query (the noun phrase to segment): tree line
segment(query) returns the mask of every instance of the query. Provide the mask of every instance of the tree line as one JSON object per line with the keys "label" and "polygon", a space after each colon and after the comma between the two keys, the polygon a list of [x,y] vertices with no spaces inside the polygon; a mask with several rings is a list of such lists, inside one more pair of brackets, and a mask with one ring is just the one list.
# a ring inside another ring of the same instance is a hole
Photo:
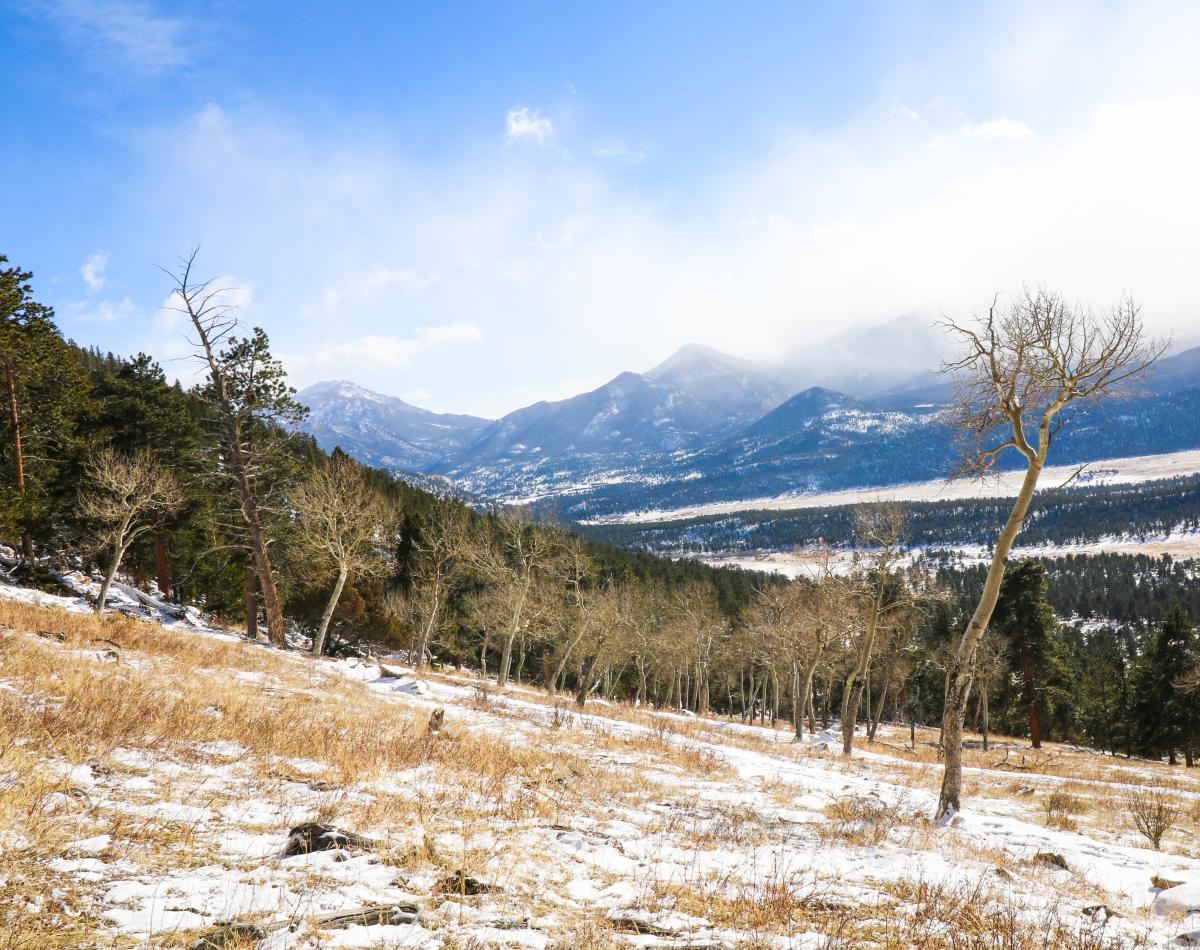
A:
{"label": "tree line", "polygon": [[[1114,537],[1141,540],[1200,530],[1200,476],[1190,475],[1126,485],[1082,484],[1040,491],[1022,533],[1022,545],[1077,545]],[[589,536],[612,543],[668,555],[739,551],[783,550],[817,544],[849,546],[854,540],[854,505],[788,510],[751,510],[658,523],[598,524],[586,526]],[[995,541],[1008,508],[1004,498],[981,498],[946,501],[904,502],[912,544],[926,547],[989,545]]]}

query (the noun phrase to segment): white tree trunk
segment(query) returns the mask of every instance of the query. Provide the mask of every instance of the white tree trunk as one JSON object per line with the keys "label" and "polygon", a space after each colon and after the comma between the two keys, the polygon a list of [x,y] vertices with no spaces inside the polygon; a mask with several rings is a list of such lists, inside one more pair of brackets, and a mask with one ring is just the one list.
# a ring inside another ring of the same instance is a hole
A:
{"label": "white tree trunk", "polygon": [[348,577],[348,569],[343,565],[339,571],[334,587],[322,616],[319,627],[313,639],[311,651],[314,656],[321,656],[323,652],[327,634],[332,618]]}

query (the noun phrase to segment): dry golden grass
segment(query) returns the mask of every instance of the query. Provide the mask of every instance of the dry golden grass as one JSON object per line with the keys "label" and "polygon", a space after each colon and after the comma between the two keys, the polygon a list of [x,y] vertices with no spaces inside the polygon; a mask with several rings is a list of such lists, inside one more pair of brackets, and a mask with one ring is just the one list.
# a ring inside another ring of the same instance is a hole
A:
{"label": "dry golden grass", "polygon": [[[183,768],[153,772],[153,796],[213,814],[238,809],[247,787],[204,780],[215,755],[208,743],[236,744],[231,764],[257,800],[282,807],[301,801],[312,816],[379,838],[381,862],[424,881],[458,870],[502,885],[513,916],[553,911],[572,935],[556,946],[600,949],[621,945],[609,921],[544,900],[542,870],[531,866],[522,835],[534,829],[588,827],[619,815],[671,849],[754,855],[783,841],[801,847],[893,845],[987,863],[1037,879],[1041,871],[1023,866],[1002,851],[953,855],[955,835],[934,835],[918,810],[856,793],[837,798],[809,825],[767,818],[768,806],[790,807],[804,789],[782,776],[754,780],[760,804],[705,799],[717,787],[745,789],[724,750],[746,750],[787,763],[813,762],[848,779],[880,776],[881,763],[791,742],[790,730],[732,730],[714,717],[675,717],[633,707],[590,703],[582,719],[568,699],[518,687],[510,692],[545,708],[542,716],[504,704],[486,686],[452,712],[475,714],[469,728],[450,714],[441,732],[428,734],[429,707],[392,702],[304,657],[249,643],[174,631],[133,619],[84,615],[0,600],[0,852],[0,948],[135,946],[137,941],[93,937],[104,926],[95,890],[53,866],[81,837],[110,835],[104,860],[124,859],[151,873],[219,863],[250,872],[255,863],[222,854],[206,821],[147,815],[61,797],[71,788],[61,765],[83,765],[116,778],[138,774],[136,761],[120,750],[146,750]],[[825,947],[986,947],[1102,950],[1104,940],[1052,915],[1034,928],[999,910],[978,910],[995,880],[953,889],[915,882],[878,884],[879,901],[848,902],[827,882],[781,872],[757,878],[741,869],[720,875],[697,872],[691,880],[650,883],[646,896],[653,909],[677,910],[744,933],[744,947],[769,946],[777,935],[817,934]],[[1120,785],[1169,786],[1173,800],[1188,807],[1163,849],[1182,849],[1199,816],[1200,781],[1155,763],[1127,763],[1054,745],[1039,753],[967,750],[968,794],[1008,799],[1037,821],[1069,829],[1076,821],[1116,826],[1125,835]],[[939,776],[935,731],[921,731],[916,750],[906,749],[907,731],[884,726],[877,742],[857,747],[887,757],[887,782],[904,788],[933,789]],[[242,823],[243,830],[279,836],[287,829],[267,820]],[[444,672],[430,677],[461,686],[471,679]],[[446,948],[472,946],[447,934]]]}
{"label": "dry golden grass", "polygon": [[[300,783],[321,789],[314,817],[368,830],[385,841],[384,861],[404,867],[466,868],[470,874],[503,866],[506,850],[489,841],[491,829],[527,822],[555,823],[591,802],[641,801],[657,789],[638,775],[597,764],[573,748],[575,739],[510,743],[485,733],[448,728],[431,737],[425,728],[428,714],[383,701],[362,686],[323,673],[311,660],[256,645],[170,630],[121,616],[104,618],[0,600],[0,791],[0,832],[8,844],[0,854],[0,948],[86,946],[101,929],[94,895],[70,874],[53,871],[54,859],[69,856],[68,842],[99,833],[112,835],[112,850],[147,871],[169,871],[216,862],[227,864],[204,821],[148,817],[115,809],[96,810],[61,795],[71,788],[62,769],[82,764],[106,775],[137,774],[120,749],[144,750],[183,766],[179,778],[155,774],[155,799],[174,800],[209,814],[239,804],[241,790],[207,789],[190,767],[213,759],[208,743],[234,744],[236,766],[255,779],[254,795],[284,804]],[[403,784],[404,794],[347,795],[346,790],[426,768],[435,769],[438,782]],[[300,772],[288,763],[302,760],[319,763],[317,772]],[[134,946],[134,941],[104,939],[103,946]],[[417,843],[408,833],[413,827],[425,829]],[[287,828],[269,827],[261,830],[281,835]]]}

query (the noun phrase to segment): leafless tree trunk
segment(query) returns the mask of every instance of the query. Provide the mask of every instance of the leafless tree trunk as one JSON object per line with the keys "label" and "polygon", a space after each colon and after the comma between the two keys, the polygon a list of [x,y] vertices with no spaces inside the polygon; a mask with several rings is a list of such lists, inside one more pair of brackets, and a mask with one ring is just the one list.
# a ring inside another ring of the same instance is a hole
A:
{"label": "leafless tree trunk", "polygon": [[152,529],[156,515],[176,509],[181,504],[182,496],[173,475],[156,467],[147,453],[125,456],[108,447],[92,453],[87,462],[84,487],[80,501],[80,515],[96,526],[99,538],[108,548],[109,564],[101,585],[95,608],[97,614],[102,612],[111,586],[129,547],[136,539]]}
{"label": "leafless tree trunk", "polygon": [[[16,377],[13,366],[9,363],[5,368],[7,388],[8,408],[12,430],[15,482],[18,493],[23,495],[26,489],[24,458]],[[26,530],[21,536],[22,554],[31,564],[34,557],[32,537]]]}
{"label": "leafless tree trunk", "polygon": [[[977,652],[997,603],[1007,559],[1028,513],[1054,437],[1071,418],[1062,411],[1075,402],[1099,402],[1144,379],[1166,347],[1147,343],[1138,306],[1129,299],[1101,316],[1084,307],[1067,305],[1058,294],[1041,289],[1022,293],[1002,315],[995,301],[977,325],[945,324],[964,341],[965,355],[945,368],[959,376],[958,426],[973,443],[966,470],[983,475],[991,469],[1000,453],[1010,448],[1024,457],[1026,468],[1018,494],[994,548],[982,594],[948,669],[948,687],[943,722],[944,774],[935,818],[941,823],[950,820],[961,807],[962,734]],[[1026,427],[1030,418],[1036,422],[1036,434],[1031,436]],[[988,444],[1002,428],[997,445]]]}
{"label": "leafless tree trunk", "polygon": [[225,433],[227,456],[225,460],[234,484],[248,544],[252,555],[266,617],[269,639],[279,647],[286,644],[283,608],[271,562],[260,503],[252,487],[253,476],[249,468],[247,453],[247,434],[243,430],[242,418],[233,405],[225,371],[216,349],[236,327],[233,308],[225,301],[225,290],[211,286],[213,282],[194,283],[190,274],[197,254],[194,250],[174,277],[181,312],[187,315],[196,334],[195,342],[209,371]]}
{"label": "leafless tree trunk", "polygon": [[344,456],[337,456],[319,468],[290,494],[291,506],[295,513],[297,537],[306,554],[305,563],[310,571],[326,579],[330,570],[336,573],[335,582],[311,644],[311,652],[316,656],[322,655],[332,618],[350,575],[362,576],[382,573],[390,563],[390,549],[394,540],[397,512],[367,484],[359,465]]}
{"label": "leafless tree trunk", "polygon": [[868,595],[865,613],[864,631],[859,641],[856,660],[847,677],[844,688],[841,715],[843,754],[848,756],[852,754],[855,727],[880,625],[890,614],[912,602],[906,589],[901,595],[890,589],[897,583],[893,573],[896,558],[903,552],[900,546],[905,528],[905,518],[902,510],[896,504],[862,507],[856,514],[856,527],[860,542],[875,549],[866,582]]}
{"label": "leafless tree trunk", "polygon": [[258,640],[258,616],[259,608],[258,595],[257,572],[252,564],[247,564],[245,571],[246,635],[253,640]]}

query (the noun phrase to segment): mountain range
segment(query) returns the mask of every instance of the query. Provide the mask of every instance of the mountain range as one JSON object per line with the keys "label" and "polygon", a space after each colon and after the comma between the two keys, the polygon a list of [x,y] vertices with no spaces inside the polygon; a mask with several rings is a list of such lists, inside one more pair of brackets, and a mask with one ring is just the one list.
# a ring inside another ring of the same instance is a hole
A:
{"label": "mountain range", "polygon": [[[848,331],[820,346],[774,361],[749,361],[691,343],[645,373],[623,372],[598,388],[564,400],[534,403],[496,420],[431,412],[346,381],[321,382],[297,394],[311,412],[304,426],[326,450],[338,446],[361,461],[402,473],[445,477],[472,494],[498,500],[552,504],[565,516],[581,519],[648,508],[670,508],[807,491],[876,486],[946,476],[954,469],[958,455],[946,413],[953,385],[935,372],[948,351],[948,340],[920,315],[907,315],[876,327]],[[1200,447],[1200,346],[1164,360],[1151,389],[1136,398],[1083,410],[1056,446],[1056,461],[1069,462]]]}

